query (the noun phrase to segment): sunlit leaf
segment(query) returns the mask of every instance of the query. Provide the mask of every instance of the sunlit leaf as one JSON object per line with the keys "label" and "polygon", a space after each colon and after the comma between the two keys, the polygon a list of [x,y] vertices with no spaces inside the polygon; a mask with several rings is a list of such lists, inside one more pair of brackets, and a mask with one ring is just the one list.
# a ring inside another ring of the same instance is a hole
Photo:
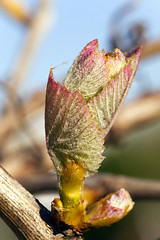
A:
{"label": "sunlit leaf", "polygon": [[93,39],[81,52],[75,60],[67,75],[63,86],[55,82],[53,78],[52,69],[50,73],[47,87],[46,100],[45,119],[46,139],[48,151],[56,167],[59,178],[59,187],[60,199],[57,205],[57,199],[53,205],[57,210],[60,203],[59,215],[59,219],[79,230],[83,229],[87,230],[92,227],[107,226],[119,220],[127,214],[132,208],[134,204],[131,199],[128,192],[123,189],[114,194],[108,195],[86,209],[87,203],[83,195],[83,184],[84,176],[95,173],[103,159],[102,155],[104,148],[103,146],[105,137],[111,127],[120,108],[125,99],[136,72],[142,48],[138,48],[128,55],[122,53],[118,48],[112,53],[106,53],[98,50],[98,41]]}
{"label": "sunlit leaf", "polygon": [[75,60],[66,77],[64,84],[68,90],[69,89],[72,92],[79,90],[86,102],[87,102],[90,109],[99,126],[103,129],[104,135],[106,135],[111,127],[120,107],[124,101],[134,77],[136,72],[141,52],[141,48],[138,48],[128,55],[123,54],[119,49],[115,49],[114,53],[108,53],[105,55],[104,51],[98,51],[98,40],[93,40],[84,48]]}
{"label": "sunlit leaf", "polygon": [[86,225],[84,224],[85,227],[91,227],[108,226],[113,223],[118,221],[130,212],[134,205],[134,203],[131,198],[129,194],[126,190],[122,188],[118,192],[108,195],[92,205],[87,211],[86,218],[85,216],[85,221]]}
{"label": "sunlit leaf", "polygon": [[[125,67],[121,69],[119,73],[115,75],[115,78],[111,78],[110,82],[103,89],[96,97],[92,98],[89,104],[90,109],[96,120],[103,130],[105,135],[106,135],[111,127],[116,116],[120,108],[120,107],[124,101],[129,89],[132,82],[137,69],[138,64],[140,56],[141,50],[142,49],[138,48],[128,57],[126,57],[126,65]],[[112,63],[112,65],[114,64],[116,63]]]}
{"label": "sunlit leaf", "polygon": [[104,149],[103,145],[103,141],[102,134],[100,130],[95,123],[95,121],[91,115],[89,107],[85,103],[80,93],[76,91],[77,92],[72,93],[63,86],[53,80],[52,72],[51,70],[49,77],[47,88],[46,101],[45,119],[46,137],[47,147],[50,155],[58,171],[61,171],[66,164],[67,158],[73,161],[81,163],[84,167],[86,171],[86,175],[94,172],[98,169],[99,165],[103,159],[101,155]]}
{"label": "sunlit leaf", "polygon": [[103,51],[99,51],[98,48],[98,40],[94,40],[88,44],[87,45],[81,52],[75,60],[68,73],[65,79],[64,85],[72,92],[79,90],[83,97],[86,101],[97,94],[97,92],[101,91],[102,89],[106,84],[109,80],[109,75],[106,70],[106,59],[105,54]]}

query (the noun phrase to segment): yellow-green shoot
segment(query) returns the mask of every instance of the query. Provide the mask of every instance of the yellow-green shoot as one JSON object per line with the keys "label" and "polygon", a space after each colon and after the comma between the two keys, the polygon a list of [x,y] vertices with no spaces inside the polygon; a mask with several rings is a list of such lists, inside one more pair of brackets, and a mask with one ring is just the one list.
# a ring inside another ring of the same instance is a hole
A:
{"label": "yellow-green shoot", "polygon": [[141,54],[141,47],[128,54],[123,54],[118,48],[112,53],[108,53],[98,50],[98,40],[93,40],[84,48],[75,60],[66,77],[63,85],[54,81],[52,69],[50,71],[47,88],[46,96],[45,119],[46,141],[49,154],[56,168],[59,182],[59,189],[60,199],[55,199],[52,203],[52,215],[56,214],[53,218],[55,222],[62,221],[74,228],[81,231],[96,227],[107,226],[119,220],[127,214],[132,208],[134,204],[128,192],[123,189],[115,193],[109,195],[88,207],[87,206],[88,202],[84,197],[84,188],[83,183],[85,177],[95,173],[99,167],[104,158],[102,154],[104,150],[104,141],[124,101],[135,75]]}

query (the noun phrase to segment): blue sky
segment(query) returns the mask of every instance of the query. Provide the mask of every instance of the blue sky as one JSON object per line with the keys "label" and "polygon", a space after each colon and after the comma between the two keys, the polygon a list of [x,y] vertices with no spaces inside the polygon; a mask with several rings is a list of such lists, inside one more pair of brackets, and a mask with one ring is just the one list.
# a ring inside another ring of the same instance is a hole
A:
{"label": "blue sky", "polygon": [[[108,0],[83,0],[79,1],[71,0],[58,0],[53,2],[52,8],[54,6],[56,14],[55,21],[48,35],[42,45],[33,65],[30,73],[25,82],[25,86],[23,89],[27,94],[36,88],[44,88],[46,84],[47,79],[50,68],[61,64],[63,65],[56,67],[54,76],[58,80],[65,74],[71,65],[74,59],[77,55],[88,42],[98,37],[100,49],[104,48],[107,51],[109,51],[109,40],[111,28],[111,20],[116,11],[123,5],[130,0],[116,0],[112,1]],[[8,71],[12,68],[12,63],[15,59],[15,55],[25,33],[25,28],[9,18],[0,10],[0,32],[1,30],[0,45],[1,56],[0,63],[0,79],[4,79],[8,75]],[[138,7],[125,18],[124,18],[122,22],[126,27],[130,24],[135,22],[142,21],[146,24],[148,33],[149,40],[160,38],[160,13],[159,15],[160,4],[160,0],[135,0],[130,1],[136,3]],[[137,77],[147,78],[146,84],[152,83],[153,90],[159,88],[160,90],[160,81],[159,77],[160,69],[160,57],[158,56],[141,63]],[[138,95],[139,89],[138,91],[139,86],[135,83],[130,95]],[[33,0],[25,1],[32,4]],[[68,64],[62,64],[64,62]]]}

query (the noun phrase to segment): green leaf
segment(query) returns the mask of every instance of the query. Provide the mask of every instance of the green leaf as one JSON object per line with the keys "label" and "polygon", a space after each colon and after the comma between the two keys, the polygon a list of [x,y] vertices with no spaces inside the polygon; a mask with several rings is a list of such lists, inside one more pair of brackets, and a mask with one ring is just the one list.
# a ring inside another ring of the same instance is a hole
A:
{"label": "green leaf", "polygon": [[111,127],[125,99],[136,72],[140,56],[141,50],[141,48],[137,48],[137,49],[127,57],[126,58],[125,63],[126,61],[125,67],[122,68],[119,73],[115,75],[112,69],[111,65],[113,66],[117,63],[112,60],[112,61],[110,65],[112,74],[112,77],[115,76],[115,78],[111,78],[110,82],[109,82],[97,96],[91,99],[91,100],[88,104],[92,113],[96,120],[98,124],[103,130],[105,135],[107,134]]}
{"label": "green leaf", "polygon": [[124,55],[121,51],[117,49],[112,53],[108,53],[105,55],[104,51],[98,51],[98,40],[93,40],[84,48],[75,60],[67,75],[63,86],[53,80],[52,70],[50,73],[47,87],[46,102],[45,123],[46,129],[46,138],[48,151],[58,171],[61,171],[66,165],[67,159],[80,164],[85,168],[87,174],[93,173],[98,169],[99,165],[103,159],[101,155],[104,149],[103,147],[104,139],[112,125],[121,105],[124,101],[133,79],[136,72],[141,52],[141,48],[138,48],[128,55]]}
{"label": "green leaf", "polygon": [[66,88],[72,92],[79,90],[83,97],[86,101],[97,94],[97,92],[101,91],[104,86],[106,85],[107,81],[109,81],[109,75],[106,70],[106,59],[105,54],[103,51],[99,51],[98,48],[98,40],[94,40],[88,44],[87,45],[81,52],[75,60],[68,73],[65,79],[64,86],[65,84]]}
{"label": "green leaf", "polygon": [[58,171],[58,174],[67,163],[67,159],[82,164],[86,171],[86,175],[94,173],[98,168],[103,159],[101,155],[104,149],[103,144],[103,139],[101,130],[97,126],[91,114],[89,109],[80,93],[77,91],[72,93],[63,86],[53,80],[53,75],[51,70],[49,77],[47,88],[46,100],[45,119],[46,139],[48,151]]}

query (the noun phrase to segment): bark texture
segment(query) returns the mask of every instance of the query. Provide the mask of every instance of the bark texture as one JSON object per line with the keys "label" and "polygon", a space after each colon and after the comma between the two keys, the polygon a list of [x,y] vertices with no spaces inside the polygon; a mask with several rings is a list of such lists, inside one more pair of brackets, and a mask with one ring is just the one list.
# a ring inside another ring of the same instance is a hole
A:
{"label": "bark texture", "polygon": [[79,233],[75,232],[63,223],[60,223],[59,226],[54,226],[52,222],[50,211],[49,211],[24,188],[14,179],[2,168],[0,166],[0,216],[8,225],[16,235],[17,235],[18,239],[37,240],[68,239],[80,240],[82,238]]}

